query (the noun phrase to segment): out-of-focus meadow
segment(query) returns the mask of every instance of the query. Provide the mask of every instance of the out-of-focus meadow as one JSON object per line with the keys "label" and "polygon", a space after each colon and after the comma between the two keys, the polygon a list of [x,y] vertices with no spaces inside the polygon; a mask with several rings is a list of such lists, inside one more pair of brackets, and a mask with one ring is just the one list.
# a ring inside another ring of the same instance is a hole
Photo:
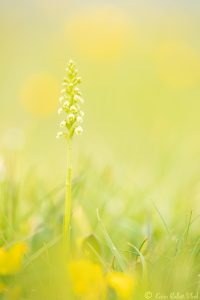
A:
{"label": "out-of-focus meadow", "polygon": [[[105,225],[115,245],[123,252],[129,243],[139,246],[145,238],[151,239],[151,250],[147,257],[153,266],[151,288],[157,290],[156,281],[167,265],[173,264],[172,249],[176,243],[178,249],[188,242],[190,246],[187,254],[186,245],[177,261],[177,269],[174,275],[179,288],[183,286],[183,282],[189,282],[187,277],[177,271],[189,257],[198,263],[199,248],[198,235],[200,207],[200,66],[200,5],[198,1],[141,1],[137,0],[99,1],[29,0],[31,1],[0,1],[0,25],[1,35],[0,58],[0,128],[1,244],[22,240],[26,242],[31,250],[27,260],[27,266],[31,264],[35,251],[44,250],[44,246],[58,237],[60,232],[64,202],[66,166],[66,142],[55,140],[58,124],[57,110],[59,94],[67,60],[72,57],[76,62],[83,79],[82,90],[85,101],[84,106],[85,118],[83,126],[84,134],[73,141],[73,196],[74,202],[73,221],[75,241],[79,245],[82,239],[92,234],[96,234],[101,241],[108,261],[117,256],[116,252],[108,251],[110,241],[104,230]],[[187,292],[196,287],[198,270],[192,268],[192,273],[188,262],[185,273],[191,278]],[[163,281],[168,293],[173,286]],[[137,291],[137,299],[144,299],[142,292]],[[93,293],[89,296],[80,299],[93,299]],[[127,297],[118,293],[119,300]],[[40,298],[33,293],[30,299]],[[101,217],[99,222],[97,216],[97,208]],[[163,290],[162,283],[158,289]],[[188,241],[190,233],[192,241]],[[47,299],[41,294],[41,299]],[[109,299],[115,299],[113,294]],[[36,258],[40,255],[36,252]]]}

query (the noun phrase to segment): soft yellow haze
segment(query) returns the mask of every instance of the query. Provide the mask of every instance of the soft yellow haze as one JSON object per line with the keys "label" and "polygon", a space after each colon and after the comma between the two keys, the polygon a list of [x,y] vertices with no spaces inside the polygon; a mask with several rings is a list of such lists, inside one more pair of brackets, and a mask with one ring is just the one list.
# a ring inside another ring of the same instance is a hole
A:
{"label": "soft yellow haze", "polygon": [[188,88],[193,87],[200,82],[200,56],[198,52],[190,46],[185,43],[186,42],[175,40],[167,40],[160,43],[157,48],[155,53],[156,69],[157,70],[159,79],[163,81],[171,87],[178,88]]}
{"label": "soft yellow haze", "polygon": [[[200,128],[198,112],[200,108],[199,98],[200,94],[199,62],[200,46],[197,34],[199,23],[194,12],[170,6],[166,10],[164,4],[155,5],[155,3],[122,1],[118,3],[87,2],[81,3],[72,1],[48,2],[31,1],[28,6],[18,5],[11,10],[6,5],[2,13],[1,24],[4,29],[3,42],[0,59],[1,63],[1,86],[0,93],[1,109],[0,113],[1,119],[0,129],[2,134],[17,127],[25,133],[27,139],[23,159],[25,163],[34,161],[38,168],[48,177],[52,176],[52,181],[59,181],[63,176],[66,150],[61,143],[56,142],[58,98],[66,63],[71,58],[76,61],[83,80],[83,96],[85,100],[85,111],[84,134],[74,145],[75,153],[74,164],[76,164],[76,156],[88,155],[102,167],[108,163],[118,161],[117,166],[125,165],[137,181],[143,185],[155,179],[157,167],[170,156],[166,169],[174,156],[179,158],[178,162],[185,173],[187,159],[197,156],[200,143],[198,139]],[[47,171],[50,160],[55,173]],[[0,146],[4,147],[2,137]],[[17,76],[12,75],[17,71]]]}
{"label": "soft yellow haze", "polygon": [[38,74],[31,77],[27,79],[22,88],[21,93],[21,101],[25,109],[30,113],[36,116],[46,116],[50,114],[54,113],[58,105],[59,88],[60,86],[56,78],[47,74]]}
{"label": "soft yellow haze", "polygon": [[123,55],[127,52],[132,34],[132,23],[129,14],[125,11],[121,10],[115,6],[104,5],[82,10],[73,14],[68,20],[66,26],[66,36],[74,52],[84,57],[98,61],[111,61]]}

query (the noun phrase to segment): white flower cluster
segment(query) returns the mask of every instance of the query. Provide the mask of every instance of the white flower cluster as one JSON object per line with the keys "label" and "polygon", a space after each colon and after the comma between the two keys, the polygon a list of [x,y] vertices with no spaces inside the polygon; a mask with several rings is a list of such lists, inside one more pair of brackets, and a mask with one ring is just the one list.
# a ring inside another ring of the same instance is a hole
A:
{"label": "white flower cluster", "polygon": [[81,125],[83,118],[84,114],[82,110],[81,112],[80,106],[84,101],[79,90],[78,86],[81,82],[81,78],[78,74],[77,68],[74,62],[71,59],[68,64],[66,69],[67,75],[63,81],[63,88],[61,91],[61,95],[59,99],[60,105],[58,112],[59,115],[63,115],[63,118],[60,124],[61,131],[58,132],[56,137],[59,138],[63,136],[67,138],[72,138],[74,134],[79,135],[83,132]]}

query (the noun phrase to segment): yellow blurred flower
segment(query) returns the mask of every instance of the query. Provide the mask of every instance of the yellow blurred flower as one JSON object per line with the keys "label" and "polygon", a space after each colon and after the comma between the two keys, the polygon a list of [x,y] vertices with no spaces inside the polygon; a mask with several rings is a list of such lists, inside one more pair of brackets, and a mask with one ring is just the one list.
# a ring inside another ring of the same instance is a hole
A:
{"label": "yellow blurred flower", "polygon": [[104,299],[106,292],[106,285],[105,280],[101,266],[88,260],[81,259],[79,260],[71,261],[69,265],[69,273],[72,284],[72,287],[75,294],[79,296],[82,296],[82,299],[93,300]]}
{"label": "yellow blurred flower", "polygon": [[106,6],[97,7],[75,15],[71,18],[67,24],[66,29],[67,36],[70,41],[70,45],[80,54],[89,58],[104,60],[116,59],[120,56],[129,48],[130,34],[132,34],[128,14],[123,12],[124,11],[116,8],[117,7]]}
{"label": "yellow blurred flower", "polygon": [[6,291],[6,287],[4,283],[0,282],[0,295]]}
{"label": "yellow blurred flower", "polygon": [[17,272],[21,269],[22,265],[22,261],[23,257],[27,250],[27,246],[23,243],[18,243],[16,244],[10,248],[8,250],[2,247],[0,249],[0,275],[2,276],[7,275],[11,275]]}
{"label": "yellow blurred flower", "polygon": [[25,82],[21,92],[21,101],[25,109],[32,114],[38,116],[45,116],[49,115],[56,110],[57,106],[57,101],[59,94],[59,84],[57,80],[53,77],[47,74],[37,74],[28,79],[27,82]]}
{"label": "yellow blurred flower", "polygon": [[5,299],[8,300],[18,300],[22,299],[22,290],[20,286],[13,286],[9,288],[8,288],[6,292],[5,293]]}
{"label": "yellow blurred flower", "polygon": [[107,274],[107,282],[108,286],[114,290],[120,299],[130,299],[132,297],[134,288],[135,282],[134,278],[131,275],[119,272],[111,272]]}

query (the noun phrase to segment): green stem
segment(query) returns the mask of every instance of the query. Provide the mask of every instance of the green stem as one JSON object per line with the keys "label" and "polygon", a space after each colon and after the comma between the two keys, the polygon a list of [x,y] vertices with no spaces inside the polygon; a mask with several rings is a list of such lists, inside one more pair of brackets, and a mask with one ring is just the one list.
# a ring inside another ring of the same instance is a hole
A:
{"label": "green stem", "polygon": [[65,242],[67,242],[68,247],[70,244],[70,240],[71,222],[71,212],[72,208],[71,199],[71,175],[72,171],[71,162],[71,139],[69,139],[67,143],[67,169],[66,186],[66,190],[65,207],[63,233],[63,237]]}

